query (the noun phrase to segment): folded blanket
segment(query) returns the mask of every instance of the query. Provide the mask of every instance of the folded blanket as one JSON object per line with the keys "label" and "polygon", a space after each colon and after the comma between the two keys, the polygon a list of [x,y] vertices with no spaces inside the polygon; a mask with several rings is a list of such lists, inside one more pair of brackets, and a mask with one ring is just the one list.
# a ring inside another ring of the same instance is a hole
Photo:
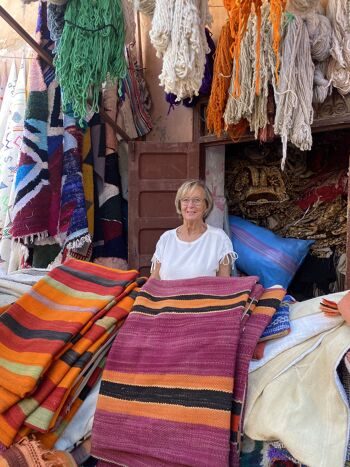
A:
{"label": "folded blanket", "polygon": [[137,286],[137,271],[119,271],[88,263],[70,259],[63,265],[53,270],[36,284],[4,313],[0,317],[0,441],[7,446],[12,443],[18,433],[23,434],[22,428],[24,423],[31,429],[45,432],[53,427],[74,386],[79,380],[83,372],[94,362],[103,346],[115,333],[121,322],[129,312],[134,300],[133,292]]}
{"label": "folded blanket", "polygon": [[146,283],[136,300],[132,311],[118,335],[111,350],[103,376],[94,422],[92,438],[92,454],[108,462],[136,467],[147,464],[154,466],[173,465],[228,465],[233,383],[237,351],[240,334],[240,324],[249,296],[257,278],[253,277],[237,278],[208,277],[186,280],[162,281],[151,279]]}

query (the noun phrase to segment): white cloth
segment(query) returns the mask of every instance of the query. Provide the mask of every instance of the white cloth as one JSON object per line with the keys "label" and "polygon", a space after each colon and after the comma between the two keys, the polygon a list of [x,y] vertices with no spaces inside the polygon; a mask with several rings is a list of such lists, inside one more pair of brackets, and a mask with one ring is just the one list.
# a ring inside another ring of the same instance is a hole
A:
{"label": "white cloth", "polygon": [[98,398],[101,381],[99,381],[90,392],[66,428],[61,436],[56,442],[54,449],[61,450],[71,450],[76,443],[84,438],[91,432]]}
{"label": "white cloth", "polygon": [[2,230],[2,238],[0,242],[0,256],[3,262],[0,267],[7,273],[12,251],[10,230],[11,226],[10,214],[10,210],[14,202],[14,194],[15,192],[13,184],[14,178],[17,170],[24,128],[24,119],[26,107],[26,97],[25,93],[26,89],[25,62],[22,58],[19,72],[6,129],[3,141],[3,146],[0,150],[0,226]]}
{"label": "white cloth", "polygon": [[208,276],[215,276],[219,268],[219,264],[229,256],[232,260],[238,258],[234,252],[231,240],[222,229],[216,228],[207,224],[207,230],[196,240],[192,242],[186,242],[179,239],[177,235],[176,229],[169,230],[161,236],[156,246],[156,250],[152,259],[153,266],[157,263],[161,263],[160,272],[160,278],[164,280],[186,279],[190,278]]}
{"label": "white cloth", "polygon": [[7,83],[4,94],[0,114],[0,149],[3,144],[3,140],[7,126],[7,122],[9,117],[17,79],[17,73],[15,61],[13,61],[11,67]]}

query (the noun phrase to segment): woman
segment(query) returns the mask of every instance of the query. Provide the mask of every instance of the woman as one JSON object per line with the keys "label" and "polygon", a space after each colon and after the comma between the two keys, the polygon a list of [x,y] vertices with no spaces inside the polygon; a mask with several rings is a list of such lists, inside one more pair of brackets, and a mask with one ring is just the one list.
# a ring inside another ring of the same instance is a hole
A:
{"label": "woman", "polygon": [[233,261],[238,257],[233,251],[232,242],[224,231],[206,224],[205,220],[213,208],[213,200],[211,192],[201,180],[190,180],[183,183],[178,190],[175,199],[176,210],[182,219],[182,225],[175,229],[165,232],[160,238],[156,246],[156,250],[152,259],[151,277],[164,280],[183,279],[205,276],[230,276]]}

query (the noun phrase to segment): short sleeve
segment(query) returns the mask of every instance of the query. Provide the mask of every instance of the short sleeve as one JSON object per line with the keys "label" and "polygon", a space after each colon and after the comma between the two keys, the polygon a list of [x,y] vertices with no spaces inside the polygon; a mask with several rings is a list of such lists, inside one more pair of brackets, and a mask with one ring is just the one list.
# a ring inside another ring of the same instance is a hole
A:
{"label": "short sleeve", "polygon": [[232,266],[233,264],[238,257],[237,253],[234,252],[232,242],[231,240],[223,230],[221,233],[221,240],[219,249],[218,254],[218,264],[222,264],[227,265],[231,263]]}
{"label": "short sleeve", "polygon": [[157,243],[155,251],[151,260],[151,272],[153,271],[157,263],[162,263],[162,259],[164,251],[165,239],[166,232],[162,234]]}

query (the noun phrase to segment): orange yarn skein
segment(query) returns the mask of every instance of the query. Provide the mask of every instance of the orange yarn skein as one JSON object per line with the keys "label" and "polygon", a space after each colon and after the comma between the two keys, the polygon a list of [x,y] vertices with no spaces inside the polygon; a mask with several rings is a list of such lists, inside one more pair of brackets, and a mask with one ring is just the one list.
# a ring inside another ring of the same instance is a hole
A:
{"label": "orange yarn skein", "polygon": [[230,25],[227,21],[222,28],[215,54],[213,77],[211,92],[206,112],[206,124],[210,133],[215,133],[217,137],[220,137],[225,127],[223,116],[228,97],[228,92],[230,84],[232,71],[233,61],[232,56],[230,52],[232,44],[232,39],[230,31]]}

